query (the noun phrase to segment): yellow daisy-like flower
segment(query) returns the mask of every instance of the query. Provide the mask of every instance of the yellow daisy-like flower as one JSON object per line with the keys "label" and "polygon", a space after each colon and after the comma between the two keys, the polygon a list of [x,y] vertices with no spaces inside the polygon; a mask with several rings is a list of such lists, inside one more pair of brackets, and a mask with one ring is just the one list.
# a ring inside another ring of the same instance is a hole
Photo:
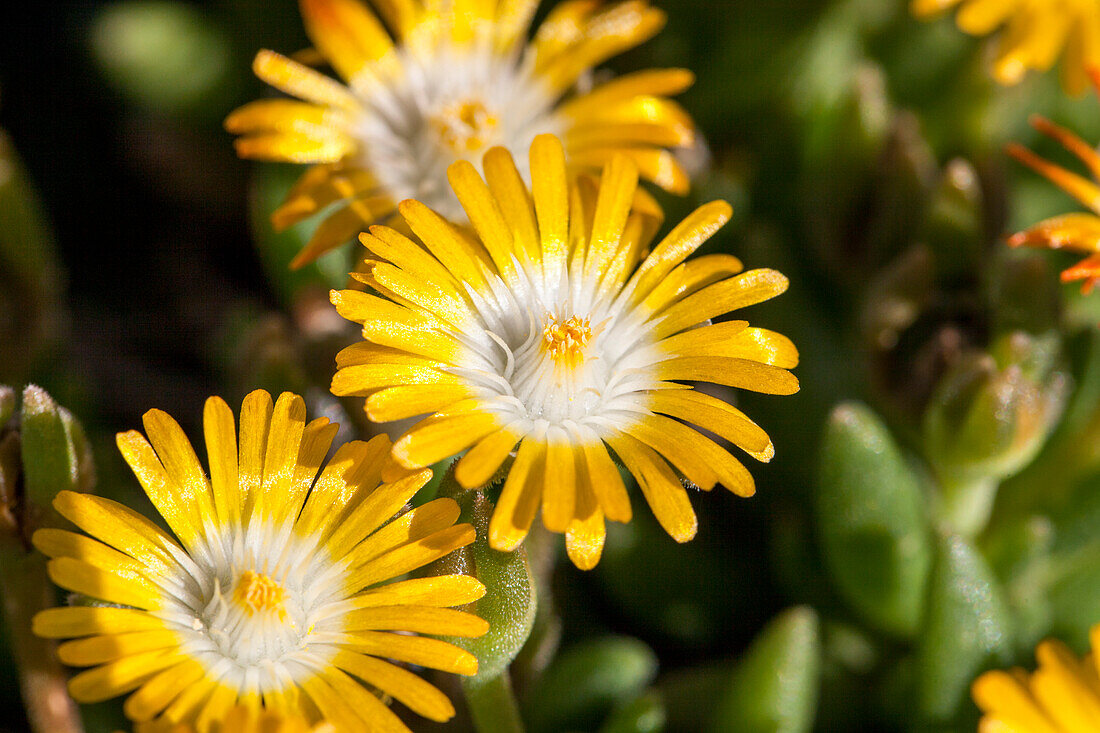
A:
{"label": "yellow daisy-like flower", "polygon": [[218,397],[207,400],[204,416],[209,479],[179,425],[165,413],[153,409],[143,416],[148,440],[137,431],[118,434],[119,449],[176,538],[121,504],[96,496],[62,491],[53,502],[59,512],[92,537],[58,529],[41,529],[33,537],[35,546],[52,558],[47,569],[57,585],[96,600],[94,604],[44,610],[33,619],[36,635],[70,639],[57,650],[66,665],[94,667],[71,678],[69,691],[79,702],[95,702],[131,692],[123,709],[137,723],[193,725],[200,733],[227,729],[222,721],[236,703],[301,716],[312,724],[324,719],[341,731],[408,731],[375,691],[394,698],[419,714],[439,722],[450,718],[455,709],[442,692],[391,660],[467,675],[477,673],[477,659],[451,644],[419,634],[478,636],[488,628],[483,619],[448,607],[471,603],[485,593],[475,578],[459,575],[385,582],[425,565],[475,540],[470,524],[455,525],[460,510],[452,499],[439,499],[399,514],[409,498],[432,476],[429,470],[403,473],[393,482],[378,484],[391,447],[386,437],[343,445],[321,469],[338,426],[322,418],[306,423],[303,399],[285,392],[274,405],[268,392],[255,391],[242,404],[239,442],[230,408]]}
{"label": "yellow daisy-like flower", "polygon": [[647,179],[672,192],[683,193],[689,188],[687,175],[667,148],[692,144],[695,132],[690,117],[666,96],[681,92],[693,82],[692,73],[681,69],[647,70],[590,87],[587,71],[607,59],[652,37],[665,23],[665,14],[642,0],[626,0],[605,6],[591,0],[562,2],[549,14],[528,46],[526,32],[539,0],[453,0],[443,3],[414,0],[372,0],[386,26],[359,0],[300,0],[306,29],[317,49],[348,86],[279,54],[264,50],[255,58],[254,71],[267,83],[300,100],[272,99],[249,103],[228,116],[225,128],[242,136],[235,143],[241,157],[312,164],[272,217],[275,227],[283,228],[336,204],[291,266],[301,266],[357,235],[366,225],[393,217],[397,201],[415,197],[454,220],[463,212],[445,183],[446,168],[457,159],[477,160],[491,146],[526,152],[536,134],[553,133],[565,139],[572,168],[597,170],[617,151],[632,158]]}
{"label": "yellow daisy-like flower", "polygon": [[685,420],[727,439],[761,461],[774,453],[767,434],[740,411],[721,400],[683,385],[679,380],[703,381],[774,394],[796,393],[797,350],[786,337],[739,320],[712,324],[710,319],[773,297],[787,289],[788,279],[772,269],[744,271],[733,255],[715,254],[684,261],[730,217],[730,206],[721,200],[700,207],[650,250],[656,222],[653,211],[636,207],[638,169],[627,156],[614,156],[597,184],[587,177],[570,186],[563,147],[552,135],[537,136],[529,152],[533,189],[528,192],[508,150],[495,147],[484,156],[485,183],[471,163],[460,160],[449,169],[450,181],[477,235],[476,240],[417,200],[402,201],[400,212],[423,246],[384,226],[375,226],[360,238],[371,254],[358,278],[385,297],[350,290],[331,293],[340,314],[363,325],[363,341],[340,352],[332,389],[335,394],[366,396],[366,414],[375,421],[388,421],[434,412],[394,443],[393,456],[406,468],[419,468],[469,449],[455,466],[456,480],[469,489],[487,484],[518,446],[490,523],[489,543],[498,550],[512,550],[523,540],[540,506],[545,527],[565,534],[569,557],[582,569],[597,564],[605,537],[604,519],[629,522],[632,508],[609,448],[635,477],[660,523],[679,542],[694,537],[697,521],[678,473],[706,490],[719,482],[743,497],[754,493],[754,481],[744,466],[719,444],[679,420]]}
{"label": "yellow daisy-like flower", "polygon": [[1034,127],[1059,142],[1082,161],[1089,170],[1094,180],[1090,180],[1043,159],[1019,145],[1011,144],[1007,149],[1011,155],[1047,178],[1079,201],[1094,213],[1073,213],[1049,218],[1024,231],[1012,235],[1007,242],[1012,246],[1029,246],[1076,251],[1088,254],[1086,258],[1061,272],[1061,280],[1065,282],[1082,281],[1082,292],[1088,294],[1100,279],[1100,181],[1100,154],[1075,134],[1043,118],[1035,116],[1031,121]]}
{"label": "yellow daisy-like flower", "polygon": [[[337,733],[335,726],[324,720],[313,725],[300,715],[287,714],[272,710],[261,710],[240,705],[231,709],[221,720],[212,726],[211,733]],[[165,720],[141,725],[141,733],[197,733],[195,726],[184,723],[172,723]]]}
{"label": "yellow daisy-like flower", "polygon": [[1050,69],[1064,51],[1061,68],[1063,88],[1075,95],[1083,94],[1088,84],[1087,70],[1100,65],[1100,0],[912,0],[912,12],[919,17],[929,17],[959,5],[956,21],[960,29],[977,37],[991,34],[1002,26],[992,71],[995,79],[1003,85],[1017,84],[1030,70],[1045,71]]}
{"label": "yellow daisy-like flower", "polygon": [[1067,646],[1056,640],[1042,641],[1035,650],[1039,668],[1031,674],[1017,667],[1008,671],[995,670],[983,674],[972,685],[972,696],[983,713],[979,726],[980,733],[1100,733],[1100,657],[1096,654],[1100,648],[1100,624],[1093,627],[1090,634],[1092,650],[1084,659],[1078,659]]}

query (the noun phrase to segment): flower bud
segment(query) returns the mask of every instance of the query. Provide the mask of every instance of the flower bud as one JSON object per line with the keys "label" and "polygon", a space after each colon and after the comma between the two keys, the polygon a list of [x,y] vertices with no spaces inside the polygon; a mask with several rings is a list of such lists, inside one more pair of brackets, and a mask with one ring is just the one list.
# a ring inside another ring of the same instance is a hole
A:
{"label": "flower bud", "polygon": [[1061,413],[1067,393],[1067,375],[1055,367],[1059,351],[1058,339],[1052,334],[1038,337],[1015,331],[994,343],[988,353],[965,354],[940,380],[925,414],[923,430],[926,450],[940,477],[952,480],[998,479],[1011,475],[1030,462],[1041,446]]}
{"label": "flower bud", "polygon": [[494,507],[482,491],[462,491],[456,498],[463,510],[460,521],[472,523],[477,533],[475,542],[450,554],[432,565],[431,574],[464,574],[474,576],[486,586],[486,595],[466,609],[489,623],[489,631],[477,639],[457,638],[448,640],[478,657],[478,674],[466,682],[475,685],[480,681],[495,679],[505,672],[525,644],[533,627],[537,605],[537,593],[525,547],[521,546],[512,552],[501,552],[488,547],[488,524]]}

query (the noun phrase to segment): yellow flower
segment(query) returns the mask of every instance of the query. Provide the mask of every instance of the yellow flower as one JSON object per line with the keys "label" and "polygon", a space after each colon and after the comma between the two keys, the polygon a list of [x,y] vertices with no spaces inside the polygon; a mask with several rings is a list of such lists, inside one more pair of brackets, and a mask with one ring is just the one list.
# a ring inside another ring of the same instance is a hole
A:
{"label": "yellow flower", "polygon": [[710,324],[711,319],[774,297],[787,289],[788,279],[771,269],[748,270],[731,254],[714,254],[684,261],[730,217],[730,206],[720,200],[700,207],[650,250],[659,215],[637,194],[638,168],[625,156],[612,157],[598,185],[586,176],[570,187],[563,147],[552,135],[537,136],[529,152],[533,189],[528,192],[508,150],[495,147],[485,155],[486,184],[470,162],[459,161],[449,169],[449,179],[478,237],[474,238],[418,201],[403,201],[399,210],[423,247],[390,228],[375,226],[360,238],[371,254],[359,279],[385,297],[350,290],[331,293],[341,315],[362,324],[364,341],[341,351],[332,387],[334,394],[365,396],[369,418],[385,422],[433,412],[394,443],[393,455],[404,468],[419,468],[469,449],[455,466],[455,477],[467,489],[489,483],[518,444],[490,524],[489,543],[498,550],[512,550],[523,540],[540,506],[545,527],[566,534],[567,551],[577,567],[592,568],[599,560],[605,537],[604,519],[629,522],[632,509],[609,447],[632,474],[660,523],[680,543],[692,539],[697,520],[677,472],[705,490],[719,482],[743,497],[754,493],[754,481],[744,466],[720,445],[679,420],[685,420],[729,440],[759,460],[769,461],[774,451],[767,434],[734,406],[679,382],[701,381],[774,394],[796,393],[797,350],[786,337],[739,320]]}
{"label": "yellow flower", "polygon": [[1073,133],[1041,117],[1034,116],[1031,121],[1034,127],[1059,142],[1082,161],[1089,170],[1094,180],[1090,180],[1043,159],[1021,146],[1014,144],[1008,145],[1008,152],[1015,158],[1046,177],[1091,210],[1094,214],[1074,213],[1049,218],[1022,232],[1016,233],[1007,240],[1012,247],[1023,245],[1056,249],[1063,248],[1088,254],[1086,258],[1061,272],[1062,282],[1083,281],[1082,292],[1088,294],[1100,278],[1100,171],[1100,157],[1094,149]]}
{"label": "yellow flower", "polygon": [[[333,724],[324,721],[314,724],[309,723],[303,716],[295,714],[286,714],[271,710],[261,710],[238,705],[231,709],[220,722],[213,725],[210,733],[337,733]],[[196,733],[195,726],[183,723],[173,723],[166,721],[158,721],[138,726],[136,733]]]}
{"label": "yellow flower", "polygon": [[959,6],[956,20],[960,30],[978,36],[988,35],[1005,25],[999,34],[992,72],[998,82],[1005,85],[1017,84],[1030,70],[1047,71],[1064,51],[1061,69],[1063,87],[1072,94],[1081,95],[1088,85],[1087,69],[1100,66],[1100,0],[911,0],[912,12],[919,17],[929,17],[955,6]]}
{"label": "yellow flower", "polygon": [[393,517],[430,477],[431,471],[404,472],[394,481],[378,485],[391,445],[386,437],[343,445],[321,470],[337,427],[323,417],[306,424],[303,399],[285,392],[274,405],[268,392],[255,391],[242,404],[239,443],[231,410],[219,397],[207,400],[204,417],[209,480],[179,425],[165,413],[153,409],[143,416],[148,440],[137,431],[118,434],[119,449],[176,538],[121,504],[95,496],[62,491],[53,503],[60,513],[92,537],[56,528],[36,531],[33,544],[51,558],[48,568],[54,583],[95,600],[92,604],[46,610],[34,617],[34,633],[51,638],[76,638],[59,645],[59,656],[68,665],[94,667],[71,678],[69,691],[79,702],[95,702],[131,692],[123,709],[137,723],[185,723],[204,733],[216,730],[235,703],[303,716],[312,724],[324,718],[341,731],[408,730],[371,688],[436,721],[450,719],[455,709],[443,693],[391,660],[468,675],[477,672],[477,659],[451,644],[419,635],[478,636],[488,627],[480,618],[448,607],[470,603],[485,593],[475,578],[457,575],[384,583],[474,541],[471,525],[454,525],[460,511],[452,499],[437,500]]}
{"label": "yellow flower", "polygon": [[525,152],[536,134],[551,132],[565,139],[572,168],[595,171],[617,152],[631,157],[647,179],[672,192],[683,193],[689,187],[687,175],[667,148],[693,144],[692,119],[666,96],[684,91],[694,78],[684,69],[646,70],[592,86],[589,69],[657,34],[666,16],[642,0],[628,0],[601,7],[599,2],[568,0],[552,10],[528,45],[527,30],[539,0],[455,0],[443,3],[414,0],[372,0],[386,27],[361,0],[300,0],[306,29],[317,49],[348,86],[272,51],[259,52],[253,66],[258,77],[299,100],[271,99],[250,103],[232,113],[226,121],[228,131],[242,135],[235,143],[241,157],[312,164],[271,219],[279,229],[334,205],[292,266],[301,266],[354,237],[369,224],[394,218],[397,201],[415,197],[455,220],[463,213],[444,181],[448,165],[459,159],[477,160],[492,145]]}
{"label": "yellow flower", "polygon": [[972,695],[983,714],[979,727],[980,733],[1100,733],[1100,682],[1097,652],[1100,648],[1100,623],[1090,631],[1092,651],[1080,660],[1061,642],[1054,640],[1041,641],[1036,650],[1038,669],[1030,674],[1018,667],[1008,671],[994,670],[981,675],[973,684]]}

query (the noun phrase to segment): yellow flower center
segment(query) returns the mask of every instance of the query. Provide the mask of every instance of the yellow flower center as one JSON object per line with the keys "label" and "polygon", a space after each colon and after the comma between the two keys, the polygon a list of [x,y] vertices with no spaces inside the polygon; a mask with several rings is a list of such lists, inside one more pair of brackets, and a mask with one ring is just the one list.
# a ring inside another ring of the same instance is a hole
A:
{"label": "yellow flower center", "polygon": [[499,122],[496,116],[490,112],[480,100],[466,100],[446,107],[432,119],[432,123],[444,143],[455,153],[469,153],[478,151],[487,145]]}
{"label": "yellow flower center", "polygon": [[287,593],[281,585],[266,575],[246,570],[239,578],[234,594],[234,600],[245,609],[248,614],[252,615],[263,612],[276,612],[282,619],[285,615],[284,601]]}
{"label": "yellow flower center", "polygon": [[584,350],[592,336],[592,330],[589,320],[574,315],[564,321],[559,322],[553,314],[547,314],[547,321],[543,331],[543,340],[544,346],[556,364],[574,367],[583,362],[584,358]]}

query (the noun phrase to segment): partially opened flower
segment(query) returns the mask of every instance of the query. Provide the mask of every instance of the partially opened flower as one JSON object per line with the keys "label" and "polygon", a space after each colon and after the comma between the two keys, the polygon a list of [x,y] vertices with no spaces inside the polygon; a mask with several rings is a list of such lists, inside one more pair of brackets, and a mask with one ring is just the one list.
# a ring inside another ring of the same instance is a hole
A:
{"label": "partially opened flower", "polygon": [[1081,660],[1061,641],[1049,640],[1041,642],[1036,649],[1038,668],[1031,673],[1017,667],[1008,671],[996,670],[984,673],[972,685],[972,696],[983,713],[979,729],[983,733],[1100,733],[1100,684],[1098,663],[1100,647],[1100,624],[1091,629],[1091,652]]}
{"label": "partially opened flower", "polygon": [[972,35],[985,36],[1002,27],[997,39],[996,57],[992,69],[994,78],[1002,85],[1017,84],[1030,70],[1047,71],[1062,55],[1061,70],[1063,88],[1077,96],[1086,90],[1088,83],[1087,69],[1100,65],[1100,2],[1096,0],[912,0],[911,6],[914,14],[920,17],[931,17],[958,5],[956,21],[960,29]]}
{"label": "partially opened flower", "polygon": [[691,85],[692,73],[681,69],[647,70],[592,86],[589,69],[651,37],[664,25],[666,15],[643,0],[626,0],[604,6],[599,2],[563,2],[550,13],[528,45],[527,30],[539,0],[424,2],[420,0],[374,0],[384,25],[361,0],[300,0],[306,29],[317,49],[347,85],[276,53],[263,50],[253,62],[258,77],[299,100],[269,99],[246,104],[226,119],[227,130],[243,135],[235,144],[241,157],[312,164],[273,216],[275,227],[284,227],[326,209],[327,216],[292,265],[299,266],[352,239],[370,223],[392,218],[398,201],[415,197],[452,219],[462,217],[462,210],[444,181],[447,167],[458,159],[476,160],[493,145],[524,154],[537,133],[555,133],[565,140],[571,167],[596,170],[617,152],[631,157],[647,179],[668,190],[682,194],[688,187],[687,175],[667,148],[693,143],[693,121],[668,97]]}
{"label": "partially opened flower", "polygon": [[1047,178],[1079,201],[1094,213],[1071,213],[1047,219],[1024,231],[1012,235],[1007,242],[1012,246],[1028,246],[1070,250],[1087,254],[1086,258],[1061,272],[1062,282],[1082,281],[1082,292],[1088,294],[1100,278],[1100,184],[1100,156],[1094,148],[1069,131],[1043,118],[1035,116],[1032,120],[1033,126],[1059,142],[1082,161],[1091,173],[1093,181],[1043,159],[1019,145],[1013,144],[1008,147],[1008,153]]}
{"label": "partially opened flower", "polygon": [[386,437],[343,445],[322,468],[337,426],[322,418],[306,423],[302,398],[284,393],[273,407],[269,394],[256,390],[243,402],[238,441],[230,408],[219,398],[208,399],[204,416],[209,480],[179,425],[165,413],[152,409],[144,418],[148,440],[135,430],[117,436],[120,450],[175,537],[125,506],[104,498],[64,491],[53,502],[60,513],[91,536],[51,528],[36,531],[33,544],[52,558],[47,569],[56,584],[93,600],[88,604],[47,610],[34,617],[34,632],[42,636],[75,639],[59,645],[59,656],[68,665],[93,667],[74,676],[68,688],[77,701],[94,702],[129,693],[123,709],[132,720],[160,725],[186,723],[202,733],[227,729],[223,721],[234,705],[269,708],[314,722],[324,719],[341,731],[407,729],[378,695],[391,696],[422,716],[442,721],[455,714],[448,697],[395,661],[464,674],[475,674],[478,660],[454,645],[422,635],[477,636],[487,629],[481,618],[448,607],[471,603],[485,592],[477,579],[457,575],[388,582],[473,541],[475,531],[467,524],[455,525],[459,512],[456,502],[441,498],[401,514],[408,499],[430,478],[430,471],[407,472],[394,481],[378,485],[391,445]]}
{"label": "partially opened flower", "polygon": [[754,493],[753,477],[726,449],[681,419],[723,437],[762,461],[774,453],[767,434],[736,408],[682,382],[693,380],[776,394],[797,392],[797,350],[785,336],[737,320],[710,324],[711,319],[776,296],[787,288],[787,278],[771,269],[747,271],[733,255],[715,254],[684,261],[730,217],[729,204],[719,201],[700,207],[651,249],[655,212],[635,208],[638,171],[629,157],[615,156],[597,184],[587,178],[570,187],[563,147],[552,135],[536,137],[529,154],[534,189],[527,191],[508,151],[495,147],[484,158],[487,184],[469,162],[454,163],[448,175],[478,237],[474,238],[417,200],[402,201],[400,212],[423,246],[379,225],[360,238],[371,254],[360,279],[384,297],[353,291],[331,293],[340,314],[363,325],[364,341],[340,352],[332,389],[336,394],[365,396],[368,417],[381,422],[432,412],[396,442],[392,453],[403,467],[418,468],[465,451],[454,472],[464,487],[480,487],[489,482],[515,451],[490,526],[490,545],[508,551],[522,542],[540,506],[545,527],[565,534],[569,556],[582,569],[597,564],[605,538],[604,520],[630,521],[631,505],[610,450],[635,477],[661,525],[679,542],[694,537],[697,521],[680,476],[707,490],[719,482],[743,497]]}

